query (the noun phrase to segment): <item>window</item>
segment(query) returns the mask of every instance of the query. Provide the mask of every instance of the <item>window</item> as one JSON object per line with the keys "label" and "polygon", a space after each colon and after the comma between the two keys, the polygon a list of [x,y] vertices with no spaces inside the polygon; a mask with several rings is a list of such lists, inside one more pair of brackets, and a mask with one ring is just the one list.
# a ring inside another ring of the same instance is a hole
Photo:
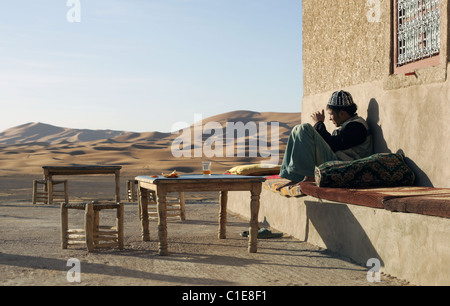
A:
{"label": "window", "polygon": [[439,65],[440,39],[440,0],[394,0],[394,74],[406,73],[411,72],[415,69],[425,67]]}

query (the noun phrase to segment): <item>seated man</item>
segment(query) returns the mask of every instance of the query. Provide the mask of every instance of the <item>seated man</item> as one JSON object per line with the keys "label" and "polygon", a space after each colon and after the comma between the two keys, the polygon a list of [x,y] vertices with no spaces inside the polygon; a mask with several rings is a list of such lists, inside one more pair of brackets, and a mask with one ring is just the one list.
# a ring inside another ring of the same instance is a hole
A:
{"label": "seated man", "polygon": [[324,110],[315,113],[311,115],[314,122],[314,127],[309,124],[302,124],[295,127],[292,131],[288,141],[280,172],[280,177],[288,179],[292,181],[279,189],[303,181],[314,181],[314,173],[315,167],[325,162],[335,160],[354,160],[373,155],[372,138],[370,135],[368,126],[365,120],[356,114],[357,106],[353,101],[351,94],[345,91],[341,91],[333,93],[327,105],[327,111],[330,116],[330,120],[338,127],[331,135],[326,129],[324,122],[325,118],[325,114]]}

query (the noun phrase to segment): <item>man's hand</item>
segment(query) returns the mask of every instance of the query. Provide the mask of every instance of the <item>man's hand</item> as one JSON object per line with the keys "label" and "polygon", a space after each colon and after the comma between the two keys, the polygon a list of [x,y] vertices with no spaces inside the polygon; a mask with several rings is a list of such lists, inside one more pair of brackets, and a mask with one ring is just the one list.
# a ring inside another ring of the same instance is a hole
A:
{"label": "man's hand", "polygon": [[323,108],[321,112],[318,111],[312,114],[311,117],[314,121],[314,123],[320,122],[318,121],[324,122],[325,118],[325,113]]}

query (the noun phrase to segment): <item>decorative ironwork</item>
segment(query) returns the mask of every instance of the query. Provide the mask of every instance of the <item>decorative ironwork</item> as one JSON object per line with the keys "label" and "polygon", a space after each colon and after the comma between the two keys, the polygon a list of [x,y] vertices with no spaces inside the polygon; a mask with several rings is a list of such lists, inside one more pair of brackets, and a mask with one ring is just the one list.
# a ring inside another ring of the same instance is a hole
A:
{"label": "decorative ironwork", "polygon": [[398,17],[397,24],[398,53],[397,66],[400,66],[439,54],[440,50],[440,0],[397,0]]}

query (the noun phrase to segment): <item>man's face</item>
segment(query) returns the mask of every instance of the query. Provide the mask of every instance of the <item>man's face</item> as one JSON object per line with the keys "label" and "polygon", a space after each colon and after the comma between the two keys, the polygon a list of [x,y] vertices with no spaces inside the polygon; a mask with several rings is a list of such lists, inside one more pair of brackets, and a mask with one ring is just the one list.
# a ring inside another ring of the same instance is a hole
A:
{"label": "man's face", "polygon": [[328,109],[327,111],[330,117],[330,119],[336,127],[339,127],[342,123],[346,122],[345,121],[343,117],[342,111],[338,111],[340,112],[334,110]]}

